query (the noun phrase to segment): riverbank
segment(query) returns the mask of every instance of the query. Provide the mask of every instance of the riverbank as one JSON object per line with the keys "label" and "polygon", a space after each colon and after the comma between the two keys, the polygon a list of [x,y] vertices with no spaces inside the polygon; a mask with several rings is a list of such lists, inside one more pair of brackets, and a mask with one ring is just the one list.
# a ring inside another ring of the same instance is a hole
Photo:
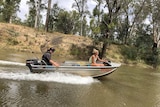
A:
{"label": "riverbank", "polygon": [[[60,33],[56,32],[52,33],[47,33],[43,31],[39,30],[40,31],[35,30],[35,29],[20,25],[11,24],[5,23],[0,23],[0,40],[1,44],[0,49],[4,49],[23,52],[28,52],[37,54],[41,54],[45,52],[50,46],[54,47],[56,50],[54,57],[55,56],[60,59],[61,58],[73,59],[82,60],[88,60],[88,59],[93,48],[93,40],[88,37],[79,36],[71,35],[67,35]],[[134,65],[144,67],[152,67],[147,65],[144,62],[140,61],[132,61],[125,59],[121,53],[120,52],[120,46],[116,45],[110,45],[107,49],[105,58],[114,62],[118,62],[132,66]],[[101,44],[100,44],[95,47],[101,47]]]}
{"label": "riverbank", "polygon": [[75,53],[70,50],[74,51],[74,47],[75,47],[83,49],[92,45],[92,41],[90,38],[86,37],[79,36],[67,35],[60,33],[56,32],[52,33],[47,33],[43,31],[38,31],[32,28],[31,28],[24,26],[12,24],[4,23],[0,23],[0,40],[1,44],[0,48],[3,49],[11,49],[23,52],[41,53],[45,52],[48,48],[52,46],[53,47],[56,49],[56,53],[59,57],[64,56],[68,57],[72,57],[74,56],[70,54],[73,53],[73,54]]}

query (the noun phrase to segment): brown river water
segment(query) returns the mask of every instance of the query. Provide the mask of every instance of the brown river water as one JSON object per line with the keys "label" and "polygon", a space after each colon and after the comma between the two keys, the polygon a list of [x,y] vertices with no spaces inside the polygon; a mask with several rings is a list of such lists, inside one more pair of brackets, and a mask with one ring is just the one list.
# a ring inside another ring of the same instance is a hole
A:
{"label": "brown river water", "polygon": [[129,66],[123,65],[119,68],[113,73],[109,75],[102,78],[96,79],[89,77],[82,77],[69,74],[55,73],[50,73],[34,74],[30,73],[28,68],[25,65],[25,60],[28,58],[38,57],[41,55],[37,55],[30,53],[23,53],[11,51],[0,50],[0,107],[160,107],[160,72],[153,69],[147,68],[142,68],[135,66]]}

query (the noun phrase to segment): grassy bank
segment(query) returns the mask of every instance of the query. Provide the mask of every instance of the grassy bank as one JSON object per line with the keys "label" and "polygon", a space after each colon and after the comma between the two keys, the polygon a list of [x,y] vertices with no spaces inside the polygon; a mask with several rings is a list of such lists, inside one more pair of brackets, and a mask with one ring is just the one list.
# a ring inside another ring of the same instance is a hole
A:
{"label": "grassy bank", "polygon": [[[44,53],[48,48],[52,46],[53,47],[56,49],[55,56],[62,58],[60,57],[71,59],[88,60],[88,59],[91,54],[93,47],[93,42],[90,38],[86,37],[71,35],[67,35],[60,33],[56,32],[52,33],[47,33],[43,31],[38,31],[32,28],[31,28],[24,26],[12,24],[4,23],[0,23],[0,43],[1,41],[0,49],[11,49],[17,51],[25,52],[40,53]],[[138,61],[132,61],[124,58],[120,51],[120,46],[116,45],[111,45],[107,48],[106,53],[107,53],[105,58],[114,62],[119,62],[123,64],[131,65],[131,66],[135,65],[145,67],[151,67],[147,65],[142,61],[136,60]],[[101,46],[96,46],[99,47]]]}

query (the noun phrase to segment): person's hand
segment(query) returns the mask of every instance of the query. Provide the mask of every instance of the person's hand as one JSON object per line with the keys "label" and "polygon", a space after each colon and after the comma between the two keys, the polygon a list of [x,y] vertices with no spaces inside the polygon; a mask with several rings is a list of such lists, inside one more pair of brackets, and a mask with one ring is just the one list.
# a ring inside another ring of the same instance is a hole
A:
{"label": "person's hand", "polygon": [[57,64],[56,67],[59,67],[59,64]]}
{"label": "person's hand", "polygon": [[54,66],[59,67],[59,64],[55,63]]}
{"label": "person's hand", "polygon": [[53,66],[58,67],[59,67],[59,64],[55,62],[52,60],[49,61],[51,62]]}

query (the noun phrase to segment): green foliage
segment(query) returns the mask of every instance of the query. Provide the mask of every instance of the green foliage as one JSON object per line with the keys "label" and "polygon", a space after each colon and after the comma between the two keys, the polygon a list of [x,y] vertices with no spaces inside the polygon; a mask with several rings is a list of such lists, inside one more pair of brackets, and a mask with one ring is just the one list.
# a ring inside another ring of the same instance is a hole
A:
{"label": "green foliage", "polygon": [[100,9],[99,11],[98,6],[96,6],[93,10],[93,16],[95,16],[100,15]]}
{"label": "green foliage", "polygon": [[[74,10],[69,12],[67,11],[65,11],[58,6],[58,4],[54,4],[51,10],[51,14],[50,14],[48,26],[49,26],[49,31],[51,32],[56,31],[69,34],[77,34],[75,33],[80,32],[80,20],[79,13]],[[86,24],[86,23],[87,22],[83,23]]]}
{"label": "green foliage", "polygon": [[57,2],[56,4],[54,4],[51,10],[49,18],[48,26],[48,30],[49,32],[53,32],[56,28],[56,26],[55,26],[57,19],[58,21],[58,16],[60,12],[60,11],[64,11],[59,7],[58,6]]}
{"label": "green foliage", "polygon": [[85,23],[85,20],[86,16],[90,14],[89,9],[88,11],[87,0],[77,0],[79,1],[75,0],[74,1],[76,2],[74,3],[73,3],[72,7],[73,7],[77,10],[79,14],[80,24],[80,32],[78,32],[81,36],[84,35],[82,36],[86,36],[86,31],[88,31],[88,27],[87,26],[86,27],[87,23]]}
{"label": "green foliage", "polygon": [[45,9],[46,8],[45,3],[41,2],[44,0],[36,0],[38,1],[32,0],[28,0],[27,3],[29,6],[29,13],[27,17],[25,18],[27,18],[24,22],[24,24],[30,27],[35,27],[39,29],[41,27],[43,27],[42,20],[42,18],[41,11]]}
{"label": "green foliage", "polygon": [[136,47],[130,46],[121,46],[120,49],[121,54],[123,55],[125,59],[136,60],[137,56],[137,51]]}
{"label": "green foliage", "polygon": [[139,59],[143,60],[148,64],[152,64],[156,63],[155,57],[156,57],[153,52],[152,47],[153,43],[152,34],[148,34],[148,32],[151,30],[147,27],[144,29],[141,28],[143,27],[139,27],[139,31],[137,33],[138,37],[136,39],[135,46],[137,47],[137,51]]}
{"label": "green foliage", "polygon": [[26,25],[30,27],[34,27],[35,19],[35,10],[29,10],[29,14],[30,14],[25,22]]}
{"label": "green foliage", "polygon": [[30,27],[34,27],[35,21],[36,9],[35,5],[35,1],[33,0],[28,1],[27,3],[29,6],[29,16],[28,16],[26,21],[25,19],[25,24]]}
{"label": "green foliage", "polygon": [[[158,0],[141,1],[131,0],[126,1],[122,0],[116,0],[112,1],[112,0],[107,1],[101,0],[96,0],[97,4],[90,15],[87,6],[87,0],[74,0],[72,7],[77,10],[70,11],[66,11],[58,6],[58,3],[54,4],[49,15],[49,21],[48,26],[50,32],[56,31],[61,32],[66,34],[70,34],[91,35],[94,40],[94,44],[92,45],[97,45],[101,42],[102,43],[101,48],[105,51],[102,45],[105,44],[109,44],[115,42],[120,44],[129,45],[127,46],[121,46],[121,52],[123,56],[127,59],[135,60],[137,59],[144,60],[148,64],[153,65],[159,64],[159,52],[157,53],[158,48],[153,52],[152,47],[154,41],[153,36],[154,29],[157,29],[160,25],[159,21],[160,17],[159,15],[160,7],[159,9],[160,3]],[[19,9],[19,4],[21,0],[0,0],[0,22],[7,22],[12,21],[17,24],[22,24],[21,20],[16,17],[16,13]],[[25,20],[24,24],[30,27],[34,27],[36,21],[35,18],[37,12],[39,12],[39,18],[37,20],[40,26],[44,27],[42,21],[42,16],[40,14],[44,8],[46,9],[46,0],[26,0],[29,7],[29,13]],[[83,48],[72,46],[72,54],[78,57],[83,56],[82,49],[85,53],[84,58],[89,52]],[[20,34],[11,29],[6,30],[10,36],[14,37]],[[15,45],[19,42],[12,38],[8,39],[9,44]],[[91,19],[90,22],[90,28],[87,24],[86,15],[88,18],[88,14]],[[150,18],[150,22],[147,26],[146,19]],[[38,10],[37,7],[38,2],[42,4]],[[28,40],[28,35],[25,35],[27,42]],[[102,3],[104,7],[102,11],[102,7],[101,9]],[[34,42],[30,42],[30,44],[34,44]],[[45,3],[41,3],[43,1]],[[152,16],[152,18],[149,17]]]}
{"label": "green foliage", "polygon": [[160,56],[159,55],[160,53],[157,48],[152,48],[152,51],[150,51],[147,53],[146,54],[143,59],[144,59],[144,60],[147,64],[152,65],[155,69],[160,63]]}
{"label": "green foliage", "polygon": [[[77,11],[73,11],[72,10],[71,15],[73,19],[73,23],[74,21],[73,26],[72,34],[77,34],[75,33],[80,32],[80,20],[79,13],[75,12]],[[86,28],[85,31],[87,30]],[[86,24],[85,22],[84,24]]]}
{"label": "green foliage", "polygon": [[83,23],[82,26],[82,36],[87,36],[90,32],[89,26],[87,24],[87,20],[84,18],[82,22]]}
{"label": "green foliage", "polygon": [[70,34],[73,28],[73,21],[71,15],[66,11],[61,11],[58,16],[58,18],[55,24],[56,24],[56,30],[62,33],[66,34]]}
{"label": "green foliage", "polygon": [[16,16],[16,13],[19,9],[19,4],[21,0],[4,0],[0,2],[0,11],[2,19],[1,20],[5,22],[10,22],[12,18],[13,20],[13,17],[16,17],[15,14]]}
{"label": "green foliage", "polygon": [[151,52],[149,53],[147,53],[145,57],[144,55],[144,58],[143,58],[146,63],[150,65],[155,64],[156,64],[157,60],[156,62],[157,58],[158,57]]}
{"label": "green foliage", "polygon": [[97,35],[101,33],[100,27],[98,25],[97,27],[97,22],[93,17],[90,21],[90,28],[92,32],[92,36],[93,38],[97,36]]}
{"label": "green foliage", "polygon": [[80,47],[75,45],[72,45],[70,53],[72,55],[76,58],[78,59],[85,60],[89,59],[90,56],[92,52],[93,47],[91,46],[84,47]]}

